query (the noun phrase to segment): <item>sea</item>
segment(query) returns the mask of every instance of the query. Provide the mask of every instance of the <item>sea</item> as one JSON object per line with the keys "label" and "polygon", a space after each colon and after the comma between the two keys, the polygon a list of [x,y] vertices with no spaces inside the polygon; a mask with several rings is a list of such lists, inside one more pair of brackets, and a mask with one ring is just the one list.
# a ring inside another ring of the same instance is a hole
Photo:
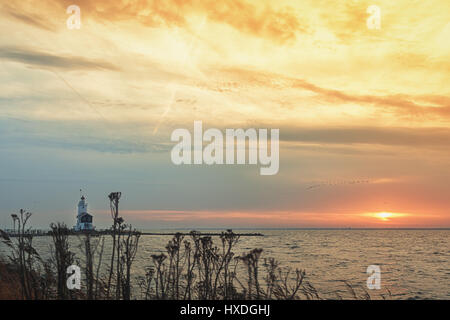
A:
{"label": "sea", "polygon": [[[306,278],[317,290],[321,298],[328,299],[353,298],[349,285],[360,295],[367,291],[373,299],[450,299],[450,229],[293,229],[256,229],[246,230],[232,230],[237,233],[262,233],[262,237],[242,236],[234,249],[237,256],[256,248],[263,248],[260,267],[263,271],[263,259],[272,257],[279,261],[281,267],[306,270]],[[151,255],[164,252],[166,244],[173,237],[166,235],[145,235],[140,238],[139,247],[133,267],[133,278],[144,275],[146,267],[152,265]],[[34,246],[43,257],[50,256],[51,237],[34,237]],[[369,266],[378,266],[380,273],[380,288],[368,289],[367,280],[372,274],[367,272]],[[76,253],[82,241],[76,236],[71,236],[70,243]],[[148,230],[148,232],[160,233],[189,232],[189,230],[172,230]],[[208,233],[218,233],[225,230],[200,229],[199,232]],[[8,253],[8,249],[0,243],[0,253],[4,256]],[[220,246],[220,238],[213,238]],[[138,292],[134,297],[139,298]],[[107,242],[106,247],[111,245]]]}

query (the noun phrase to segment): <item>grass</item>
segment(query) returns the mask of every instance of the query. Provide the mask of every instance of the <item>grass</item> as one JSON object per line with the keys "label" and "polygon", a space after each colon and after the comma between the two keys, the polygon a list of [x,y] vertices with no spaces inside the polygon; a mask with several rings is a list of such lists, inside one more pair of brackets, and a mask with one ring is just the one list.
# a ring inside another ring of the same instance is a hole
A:
{"label": "grass", "polygon": [[20,281],[19,271],[11,264],[9,264],[2,260],[0,260],[0,300],[16,300],[22,298],[21,293],[21,289],[17,285]]}
{"label": "grass", "polygon": [[[182,300],[189,299],[213,300],[222,299],[228,300],[237,299],[280,299],[319,298],[311,285],[305,281],[305,271],[295,270],[293,280],[290,269],[282,269],[274,259],[261,259],[262,249],[255,249],[238,257],[232,250],[240,238],[230,230],[222,233],[217,247],[210,236],[203,236],[197,232],[191,232],[189,238],[177,233],[166,245],[165,252],[158,255],[151,255],[148,259],[152,262],[145,270],[145,276],[138,277],[132,281],[131,276],[132,262],[138,246],[129,245],[132,232],[117,238],[122,239],[119,263],[120,267],[116,269],[113,264],[112,281],[109,285],[108,276],[112,266],[102,267],[104,238],[91,239],[87,234],[81,237],[80,247],[84,248],[83,257],[76,257],[69,249],[66,234],[67,229],[63,224],[52,225],[53,243],[49,261],[43,261],[37,252],[32,264],[27,264],[26,268],[20,267],[20,261],[11,256],[8,263],[3,259],[0,263],[0,299],[130,299]],[[69,291],[65,285],[67,280],[66,268],[77,260],[84,274],[82,290]],[[237,267],[246,268],[247,278],[238,279]],[[260,278],[260,263],[265,269],[267,276]],[[20,245],[9,243],[12,247],[20,253]],[[9,242],[15,241],[3,235],[4,241]],[[23,274],[34,274],[31,278]],[[133,252],[129,247],[136,248]],[[108,271],[102,273],[100,269]]]}

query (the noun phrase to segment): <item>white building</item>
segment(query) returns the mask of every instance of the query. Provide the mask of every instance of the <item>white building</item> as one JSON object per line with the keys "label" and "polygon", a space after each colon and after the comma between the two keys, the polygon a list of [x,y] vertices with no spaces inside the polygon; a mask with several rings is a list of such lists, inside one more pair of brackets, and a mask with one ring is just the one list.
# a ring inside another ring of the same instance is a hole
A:
{"label": "white building", "polygon": [[92,230],[94,230],[93,223],[93,217],[87,211],[87,203],[84,196],[82,196],[81,199],[78,204],[77,223],[75,227],[74,226],[75,231]]}

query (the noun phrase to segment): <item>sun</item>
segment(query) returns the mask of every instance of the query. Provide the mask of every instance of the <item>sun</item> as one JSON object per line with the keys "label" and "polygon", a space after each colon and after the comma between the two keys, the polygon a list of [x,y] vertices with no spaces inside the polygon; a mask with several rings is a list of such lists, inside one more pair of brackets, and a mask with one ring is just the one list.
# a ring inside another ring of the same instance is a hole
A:
{"label": "sun", "polygon": [[409,216],[409,214],[403,213],[397,213],[391,212],[384,211],[380,212],[372,212],[363,214],[364,216],[377,219],[378,220],[381,222],[388,222],[392,220],[393,219],[401,217]]}
{"label": "sun", "polygon": [[375,217],[376,217],[382,220],[383,221],[389,221],[389,218],[391,218],[395,215],[393,213],[387,212],[378,212],[380,213],[375,213]]}

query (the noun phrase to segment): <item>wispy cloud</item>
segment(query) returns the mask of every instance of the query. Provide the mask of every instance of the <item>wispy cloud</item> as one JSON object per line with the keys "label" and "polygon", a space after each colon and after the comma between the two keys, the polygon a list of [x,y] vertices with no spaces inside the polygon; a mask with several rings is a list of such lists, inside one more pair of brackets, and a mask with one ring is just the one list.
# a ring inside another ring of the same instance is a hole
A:
{"label": "wispy cloud", "polygon": [[282,140],[289,141],[318,143],[329,144],[370,144],[407,146],[412,147],[450,147],[450,129],[444,128],[412,128],[390,127],[386,128],[378,127],[363,127],[317,128],[300,128],[287,127],[282,130],[280,137]]}
{"label": "wispy cloud", "polygon": [[2,11],[17,20],[21,22],[30,25],[28,26],[39,28],[48,31],[55,31],[56,29],[54,25],[47,19],[45,19],[37,15],[31,13],[21,12],[14,8],[6,4],[2,5]]}
{"label": "wispy cloud", "polygon": [[118,67],[103,61],[93,60],[75,56],[61,56],[22,47],[0,47],[0,59],[21,63],[32,66],[52,68],[67,70],[81,70],[85,69],[94,70],[102,70],[119,71]]}
{"label": "wispy cloud", "polygon": [[306,90],[317,94],[321,100],[335,104],[351,103],[363,105],[371,105],[399,115],[410,116],[429,116],[450,117],[450,101],[449,97],[440,95],[418,95],[396,94],[376,95],[349,93],[341,90],[323,87],[303,79],[289,77],[277,74],[242,68],[224,68],[219,71],[236,80],[240,80],[241,85],[237,84],[240,82],[234,82],[234,89],[243,88],[250,86],[274,89],[286,89],[290,88],[297,89]]}
{"label": "wispy cloud", "polygon": [[[0,140],[1,147],[37,147],[59,149],[89,151],[94,151],[103,153],[122,154],[126,154],[156,152],[169,152],[171,145],[160,138],[156,137],[150,137],[146,138],[137,136],[132,136],[123,134],[119,136],[101,126],[99,121],[94,121],[90,124],[86,121],[82,124],[76,121],[38,121],[10,118],[0,119],[0,131],[1,135]],[[118,125],[115,127],[124,130],[124,125]],[[140,124],[128,125],[136,129]],[[99,129],[96,129],[94,123],[98,125]]]}

